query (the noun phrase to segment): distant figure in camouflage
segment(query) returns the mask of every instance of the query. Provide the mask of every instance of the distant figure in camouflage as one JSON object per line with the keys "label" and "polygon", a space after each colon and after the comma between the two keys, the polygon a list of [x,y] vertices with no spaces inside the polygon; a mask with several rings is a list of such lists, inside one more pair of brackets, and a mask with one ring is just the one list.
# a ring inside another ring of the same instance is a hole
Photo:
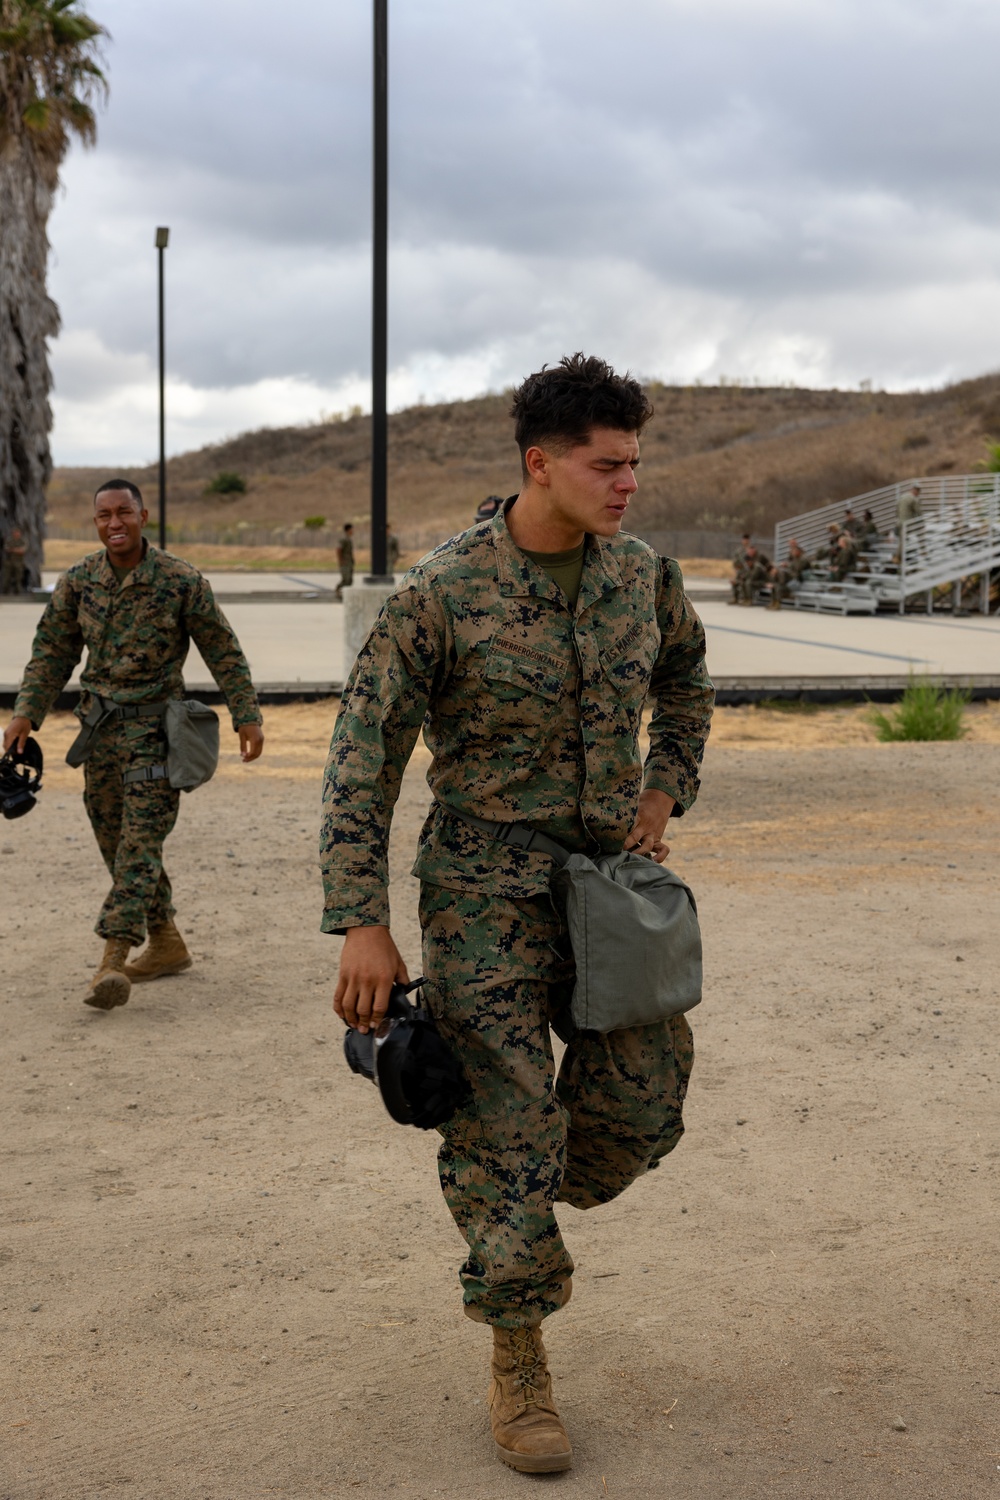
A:
{"label": "distant figure in camouflage", "polygon": [[771,598],[768,608],[779,609],[786,598],[790,598],[801,583],[804,574],[810,566],[810,560],[796,538],[791,538],[789,542],[789,554],[784,563],[771,569]]}
{"label": "distant figure in camouflage", "polygon": [[839,538],[836,549],[831,556],[830,562],[831,578],[837,582],[845,582],[856,567],[858,558],[858,547],[853,535],[845,531]]}
{"label": "distant figure in camouflage", "polygon": [[908,522],[919,518],[923,513],[920,484],[913,482],[900,495],[897,505],[897,520],[900,528]]}
{"label": "distant figure in camouflage", "polygon": [[[162,775],[167,749],[163,728],[164,702],[185,697],[182,668],[192,639],[226,697],[245,762],[255,760],[264,748],[260,712],[246,660],[205,579],[191,565],[150,545],[141,534],[148,518],[139,489],[124,479],[111,479],[95,495],[94,521],[102,547],[71,568],[59,581],[37,629],[31,655],[4,739],[5,750],[39,728],[87,648],[77,715],[82,719],[103,705],[110,713],[90,740],[86,761],[84,803],[113,883],[95,928],[105,940],[104,956],[84,1001],[105,1010],[127,1002],[131,984],[189,968],[192,960],[174,921],[171,886],[162,865],[162,846],[176,820],[180,795]],[[149,945],[133,964],[127,962],[130,949],[141,944],[148,931]]]}
{"label": "distant figure in camouflage", "polygon": [[[913,482],[900,494],[897,504],[897,520],[896,524],[897,548],[894,559],[898,564],[902,559],[908,538],[912,536],[911,523],[920,519],[923,514],[920,484]],[[919,551],[919,541],[915,550]]]}
{"label": "distant figure in camouflage", "polygon": [[769,557],[751,543],[746,549],[744,556],[744,568],[734,586],[737,604],[752,605],[757,593],[766,586],[770,577],[772,565]]}
{"label": "distant figure in camouflage", "polygon": [[24,576],[27,547],[20,528],[13,527],[4,542],[0,570],[0,595],[21,595],[24,591]]}
{"label": "distant figure in camouflage", "polygon": [[354,567],[354,554],[353,527],[352,523],[345,523],[337,548],[337,554],[340,576],[336,591],[338,597],[342,595],[343,588],[353,585]]}
{"label": "distant figure in camouflage", "polygon": [[[392,983],[408,975],[389,929],[387,850],[390,819],[405,767],[422,727],[433,758],[427,777],[434,797],[416,852],[427,1003],[472,1081],[473,1100],[441,1127],[440,1180],[449,1207],[469,1246],[461,1274],[467,1316],[494,1327],[490,1419],[498,1456],[514,1468],[535,1473],[569,1467],[572,1449],[554,1403],[539,1325],[569,1300],[573,1265],[554,1214],[556,1201],[584,1208],[609,1201],[661,1161],[679,1139],[693,1043],[686,1018],[599,1035],[575,1031],[567,1011],[574,970],[549,894],[551,859],[507,845],[456,817],[523,822],[580,852],[634,850],[663,861],[665,826],[694,802],[713,700],[702,625],[685,596],[679,567],[620,529],[636,484],[640,432],[653,412],[640,385],[597,359],[577,355],[529,377],[515,393],[512,412],[522,462],[523,486],[496,514],[442,545],[412,568],[386,601],[345,687],[326,770],[321,844],[326,932],[346,934],[333,1008],[349,1024],[367,1032],[385,1012]],[[647,699],[653,708],[645,768],[637,754],[640,722]],[[568,1044],[555,1078],[550,1027]]]}
{"label": "distant figure in camouflage", "polygon": [[391,525],[387,525],[386,536],[387,558],[387,565],[389,573],[394,574],[398,568],[400,556],[400,544],[399,539]]}
{"label": "distant figure in camouflage", "polygon": [[748,570],[747,551],[751,546],[751,533],[745,533],[741,535],[739,544],[732,555],[733,575],[731,582],[732,590],[732,603],[737,604],[741,602],[745,591],[744,586],[745,580]]}
{"label": "distant figure in camouflage", "polygon": [[860,548],[868,548],[873,546],[882,539],[870,508],[863,511],[863,516],[857,536]]}
{"label": "distant figure in camouflage", "polygon": [[838,523],[830,522],[827,528],[827,539],[816,551],[813,558],[814,565],[826,571],[831,571],[839,550],[840,539],[843,534]]}

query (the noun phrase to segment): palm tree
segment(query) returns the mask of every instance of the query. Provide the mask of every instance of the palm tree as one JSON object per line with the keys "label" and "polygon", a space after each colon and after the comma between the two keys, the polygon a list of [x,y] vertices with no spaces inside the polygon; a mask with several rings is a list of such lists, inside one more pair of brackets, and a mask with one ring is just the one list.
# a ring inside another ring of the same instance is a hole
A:
{"label": "palm tree", "polygon": [[0,0],[0,540],[19,526],[27,543],[26,564],[33,583],[40,581],[46,486],[51,475],[48,341],[59,329],[58,309],[46,291],[48,219],[58,181],[59,167],[74,134],[89,145],[97,138],[93,99],[106,93],[106,81],[95,59],[104,28],[78,9],[78,0]]}

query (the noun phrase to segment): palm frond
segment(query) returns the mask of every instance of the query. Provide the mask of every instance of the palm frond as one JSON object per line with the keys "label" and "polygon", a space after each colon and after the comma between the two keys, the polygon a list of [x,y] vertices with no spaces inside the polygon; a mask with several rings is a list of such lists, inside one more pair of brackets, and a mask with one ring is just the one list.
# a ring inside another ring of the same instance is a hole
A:
{"label": "palm frond", "polygon": [[106,30],[79,6],[81,0],[0,0],[0,56],[0,122],[4,136],[21,128],[29,133],[42,157],[55,166],[65,152],[70,132],[90,144],[96,137],[96,118],[90,101],[107,96],[107,79],[99,63],[99,41],[107,36]]}
{"label": "palm frond", "polygon": [[22,119],[25,125],[34,132],[43,133],[49,129],[52,115],[52,103],[51,98],[35,98],[28,104],[22,112]]}

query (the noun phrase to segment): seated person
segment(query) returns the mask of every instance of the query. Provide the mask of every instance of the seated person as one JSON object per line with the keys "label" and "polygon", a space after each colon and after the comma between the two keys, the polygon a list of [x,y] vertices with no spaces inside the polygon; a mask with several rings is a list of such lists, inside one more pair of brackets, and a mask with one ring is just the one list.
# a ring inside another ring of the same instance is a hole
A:
{"label": "seated person", "polygon": [[785,562],[771,569],[772,592],[769,608],[778,609],[785,598],[788,598],[801,583],[803,576],[810,566],[810,560],[796,539],[791,537],[789,544],[789,555]]}
{"label": "seated person", "polygon": [[771,563],[769,558],[752,544],[746,548],[744,572],[733,583],[737,603],[748,605],[752,604],[755,592],[762,588],[769,581],[771,570]]}
{"label": "seated person", "polygon": [[827,529],[827,540],[814,554],[814,563],[824,568],[831,568],[834,558],[838,551],[841,536],[847,533],[842,533],[841,529],[837,523],[831,522]]}
{"label": "seated person", "polygon": [[870,547],[881,540],[881,535],[874,520],[870,509],[866,509],[863,514],[861,525],[857,535],[858,544],[861,548]]}
{"label": "seated person", "polygon": [[844,532],[840,538],[835,552],[831,558],[831,575],[835,582],[842,582],[856,569],[858,558],[858,550],[856,541],[849,533]]}

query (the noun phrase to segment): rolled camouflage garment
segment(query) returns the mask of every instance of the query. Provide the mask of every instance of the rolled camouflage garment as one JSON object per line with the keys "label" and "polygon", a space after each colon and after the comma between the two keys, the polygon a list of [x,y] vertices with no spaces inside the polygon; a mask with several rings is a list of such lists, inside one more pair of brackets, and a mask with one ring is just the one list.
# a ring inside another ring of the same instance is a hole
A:
{"label": "rolled camouflage garment", "polygon": [[61,577],[40,621],[14,710],[39,727],[72,673],[86,646],[88,657],[81,679],[80,717],[87,713],[93,693],[126,705],[184,697],[183,666],[192,639],[226,699],[235,727],[262,719],[246,660],[233,630],[216,603],[209,583],[192,565],[145,542],[143,558],[119,585],[103,549],[87,556]]}
{"label": "rolled camouflage garment", "polygon": [[[695,799],[714,695],[705,665],[705,632],[684,594],[679,568],[634,536],[588,537],[579,597],[572,611],[556,582],[516,547],[501,512],[442,545],[412,568],[386,602],[356,662],[344,692],[326,767],[321,844],[325,932],[389,922],[387,854],[389,824],[403,773],[421,727],[433,758],[427,778],[435,799],[422,833],[414,873],[430,884],[458,890],[481,890],[514,899],[546,891],[552,862],[543,855],[505,847],[446,813],[447,806],[493,822],[520,821],[543,830],[573,850],[590,853],[619,851],[632,825],[642,785],[669,793],[681,814]],[[640,723],[647,697],[653,701],[649,752],[644,773],[637,748]]]}

